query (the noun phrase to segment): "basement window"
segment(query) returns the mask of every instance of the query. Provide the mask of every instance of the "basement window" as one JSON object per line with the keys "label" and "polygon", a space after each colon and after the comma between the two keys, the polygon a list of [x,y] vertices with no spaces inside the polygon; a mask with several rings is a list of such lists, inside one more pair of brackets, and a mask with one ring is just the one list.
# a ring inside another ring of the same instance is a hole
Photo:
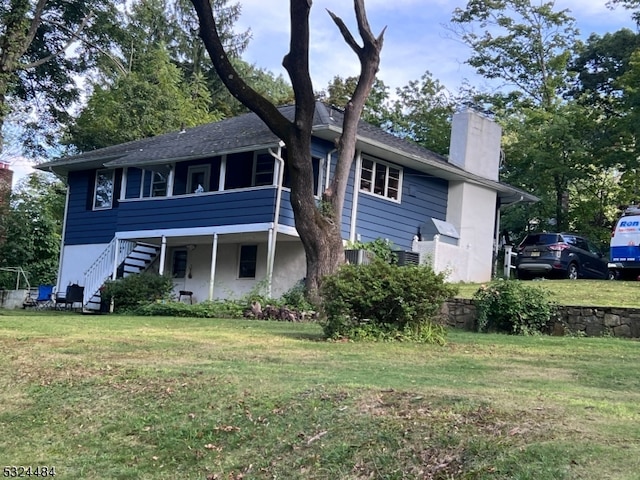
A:
{"label": "basement window", "polygon": [[240,249],[239,260],[239,269],[238,278],[255,278],[256,274],[257,254],[257,245],[241,245]]}

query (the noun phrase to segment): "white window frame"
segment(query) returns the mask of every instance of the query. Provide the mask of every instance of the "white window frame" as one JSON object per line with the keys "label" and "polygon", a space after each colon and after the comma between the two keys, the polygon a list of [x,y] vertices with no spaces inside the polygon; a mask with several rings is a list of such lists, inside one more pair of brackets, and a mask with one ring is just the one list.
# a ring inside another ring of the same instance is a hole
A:
{"label": "white window frame", "polygon": [[[360,168],[359,191],[370,194],[380,198],[399,203],[401,202],[402,187],[403,179],[403,169],[397,165],[364,156],[363,155]],[[382,166],[386,169],[384,181],[383,193],[376,193],[376,176],[378,165]],[[390,187],[390,169],[398,171],[397,188]],[[366,161],[372,164],[372,169],[366,169],[370,174],[370,180],[364,175]],[[388,195],[391,190],[396,190],[397,198]],[[363,186],[363,182],[369,182],[368,188]]]}
{"label": "white window frame", "polygon": [[[113,204],[115,191],[115,170],[105,169],[100,169],[96,171],[95,178],[94,190],[93,195],[93,210],[107,210],[113,208]],[[109,205],[97,205],[98,179],[101,175],[107,177],[109,172],[111,177],[111,189],[109,197]]]}
{"label": "white window frame", "polygon": [[[150,181],[150,186],[149,197],[164,197],[168,196],[169,174],[165,174],[150,169],[151,176]],[[155,195],[155,185],[164,185],[164,195]],[[162,181],[156,181],[156,175],[166,175]]]}
{"label": "white window frame", "polygon": [[205,192],[210,192],[210,179],[211,165],[207,164],[202,165],[193,165],[188,167],[187,176],[187,185],[186,190],[187,194],[191,194],[195,193],[197,186],[192,185],[192,175],[195,173],[204,173],[204,183],[203,187]]}

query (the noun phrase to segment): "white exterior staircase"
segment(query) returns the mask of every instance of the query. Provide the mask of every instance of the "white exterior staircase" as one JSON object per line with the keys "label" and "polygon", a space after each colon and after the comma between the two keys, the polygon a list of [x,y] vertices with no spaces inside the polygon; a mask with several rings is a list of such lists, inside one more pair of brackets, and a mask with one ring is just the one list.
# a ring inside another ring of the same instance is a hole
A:
{"label": "white exterior staircase", "polygon": [[160,246],[152,244],[122,240],[118,240],[114,238],[88,270],[84,274],[85,281],[84,286],[83,312],[90,313],[100,312],[101,304],[100,289],[107,280],[113,277],[115,271],[117,279],[146,271],[159,255]]}

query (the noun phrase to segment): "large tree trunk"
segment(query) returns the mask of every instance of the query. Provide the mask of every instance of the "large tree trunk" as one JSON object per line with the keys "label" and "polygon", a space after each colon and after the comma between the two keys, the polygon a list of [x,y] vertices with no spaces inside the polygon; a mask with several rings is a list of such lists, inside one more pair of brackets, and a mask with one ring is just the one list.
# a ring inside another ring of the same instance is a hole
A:
{"label": "large tree trunk", "polygon": [[271,102],[256,92],[239,77],[224,50],[217,32],[212,10],[209,0],[191,0],[199,17],[201,36],[218,74],[229,90],[236,98],[260,117],[271,130],[286,144],[291,182],[291,201],[297,230],[305,250],[307,270],[306,282],[307,292],[312,300],[318,301],[318,291],[322,277],[335,271],[345,261],[341,235],[341,220],[348,176],[355,153],[357,126],[368,95],[374,82],[379,63],[379,56],[383,41],[383,34],[376,38],[372,33],[366,17],[363,0],[353,0],[358,26],[363,42],[362,48],[358,45],[340,18],[329,12],[347,43],[358,56],[361,64],[361,74],[353,97],[346,107],[342,134],[338,142],[339,157],[329,189],[324,193],[321,208],[317,208],[313,187],[313,171],[311,153],[312,126],[315,108],[315,98],[309,72],[309,14],[312,0],[290,0],[290,18],[291,26],[290,49],[282,62],[290,77],[295,97],[295,117],[293,122],[286,119]]}

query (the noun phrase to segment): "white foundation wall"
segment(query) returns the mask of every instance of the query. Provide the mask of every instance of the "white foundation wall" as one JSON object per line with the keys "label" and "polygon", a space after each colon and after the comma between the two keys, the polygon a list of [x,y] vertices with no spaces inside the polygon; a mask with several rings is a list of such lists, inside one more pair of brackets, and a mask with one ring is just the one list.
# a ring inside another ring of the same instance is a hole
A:
{"label": "white foundation wall", "polygon": [[439,236],[436,235],[433,241],[414,241],[412,245],[412,251],[420,253],[420,263],[430,265],[436,273],[446,273],[446,281],[454,283],[459,282],[467,282],[469,277],[469,250],[458,246],[445,243],[439,240]]}
{"label": "white foundation wall", "polygon": [[485,282],[491,279],[493,261],[497,192],[484,187],[461,182],[451,182],[449,188],[447,214],[446,220],[456,227],[460,235],[459,244],[460,249],[468,251],[468,262],[466,275],[462,275],[462,271],[456,274],[468,282]]}
{"label": "white foundation wall", "polygon": [[[267,243],[259,243],[257,253],[256,277],[250,279],[238,278],[240,245],[236,244],[219,244],[217,252],[213,299],[239,299],[258,287],[266,290],[267,260]],[[277,245],[274,267],[272,289],[272,297],[277,298],[294,286],[305,275],[306,267],[304,252],[300,242],[282,242]],[[187,263],[187,276],[182,279],[174,279],[174,293],[177,299],[180,289],[193,292],[193,303],[205,301],[209,298],[212,250],[211,245],[199,244],[195,249],[188,252]],[[170,261],[171,255],[167,255],[166,275],[170,273]],[[187,301],[184,296],[181,301]]]}
{"label": "white foundation wall", "polygon": [[107,248],[108,244],[89,244],[85,245],[63,246],[63,256],[61,268],[59,274],[59,283],[57,286],[58,291],[65,291],[67,286],[73,284],[84,286],[85,282],[84,274],[102,253]]}

